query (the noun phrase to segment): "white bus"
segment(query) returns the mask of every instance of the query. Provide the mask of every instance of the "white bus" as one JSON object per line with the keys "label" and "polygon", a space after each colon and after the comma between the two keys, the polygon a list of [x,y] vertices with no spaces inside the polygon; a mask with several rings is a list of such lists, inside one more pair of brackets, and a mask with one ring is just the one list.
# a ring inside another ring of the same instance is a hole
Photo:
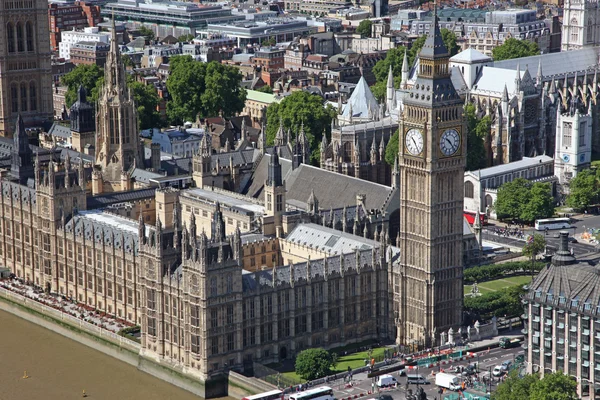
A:
{"label": "white bus", "polygon": [[333,394],[333,390],[329,387],[323,386],[320,387],[293,394],[292,393],[289,397],[290,400],[335,400]]}
{"label": "white bus", "polygon": [[570,222],[570,218],[550,218],[548,219],[540,219],[535,221],[535,229],[539,231],[551,230],[556,229],[570,229],[571,227]]}
{"label": "white bus", "polygon": [[245,397],[241,400],[284,400],[284,393],[280,390],[275,390],[267,392],[266,392],[255,395]]}

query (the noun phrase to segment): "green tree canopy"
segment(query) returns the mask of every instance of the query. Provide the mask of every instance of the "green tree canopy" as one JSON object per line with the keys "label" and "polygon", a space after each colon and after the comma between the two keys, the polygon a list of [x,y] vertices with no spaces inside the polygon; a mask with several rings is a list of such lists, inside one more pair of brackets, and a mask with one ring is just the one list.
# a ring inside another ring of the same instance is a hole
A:
{"label": "green tree canopy", "polygon": [[380,101],[384,101],[385,99],[387,87],[387,80],[390,66],[392,67],[392,71],[394,78],[394,87],[398,88],[401,81],[401,75],[404,55],[406,48],[402,46],[388,50],[386,58],[377,62],[373,68],[372,71],[376,79],[376,83],[371,89],[375,97]]}
{"label": "green tree canopy", "polygon": [[309,141],[312,154],[310,162],[317,163],[320,156],[320,144],[324,134],[330,135],[332,118],[335,116],[335,110],[329,106],[325,107],[321,97],[304,91],[296,91],[286,97],[279,103],[273,103],[267,109],[267,144],[272,146],[281,121],[286,132],[290,131],[292,140],[294,140],[302,125]]}
{"label": "green tree canopy", "polygon": [[467,143],[468,149],[466,170],[471,171],[486,167],[486,159],[485,140],[491,131],[491,119],[488,115],[478,120],[476,113],[476,107],[472,104],[468,104],[465,108],[465,114],[467,121]]}
{"label": "green tree canopy", "polygon": [[364,19],[366,20],[361,21],[356,30],[357,33],[361,34],[362,37],[371,37],[372,27],[372,21],[368,19]]}
{"label": "green tree canopy", "polygon": [[517,370],[511,372],[506,380],[498,386],[496,391],[491,396],[491,400],[513,400],[517,399],[524,400],[574,400],[578,398],[577,393],[577,384],[574,379],[566,375],[561,371],[554,373],[547,373],[541,380],[537,374],[520,377]]}
{"label": "green tree canopy", "polygon": [[138,125],[139,129],[147,129],[164,126],[164,124],[157,109],[160,102],[160,99],[156,90],[153,86],[144,84],[137,81],[131,81],[128,85],[132,93],[138,113]]}
{"label": "green tree canopy", "polygon": [[126,54],[122,54],[121,56],[121,60],[123,64],[126,68],[134,68],[135,66],[130,56]]}
{"label": "green tree canopy", "polygon": [[101,88],[104,81],[104,71],[95,64],[89,65],[80,64],[71,71],[63,76],[61,79],[62,84],[68,88],[65,98],[65,103],[68,109],[77,99],[77,91],[80,85],[83,85],[88,95],[88,101],[95,103],[98,99]]}
{"label": "green tree canopy", "polygon": [[272,88],[268,85],[266,85],[254,90],[264,93],[272,94],[273,92]]}
{"label": "green tree canopy", "polygon": [[390,139],[386,147],[385,152],[385,160],[388,165],[394,165],[395,160],[398,156],[399,148],[399,129],[397,129]]}
{"label": "green tree canopy", "polygon": [[576,175],[569,183],[569,188],[570,192],[566,200],[567,205],[575,209],[584,210],[589,206],[597,203],[600,196],[600,186],[597,174],[590,170],[583,170]]}
{"label": "green tree canopy", "polygon": [[153,31],[145,26],[144,27],[143,25],[138,28],[138,31],[142,37],[143,36],[146,40],[146,41],[151,42],[155,39],[155,35]]}
{"label": "green tree canopy", "polygon": [[189,42],[190,42],[196,37],[192,34],[188,34],[186,35],[182,35],[177,38],[178,42],[184,42],[182,43]]}
{"label": "green tree canopy", "polygon": [[276,45],[276,41],[275,37],[272,36],[262,41],[261,45],[265,47],[274,46]]}
{"label": "green tree canopy", "polygon": [[524,255],[529,257],[534,258],[544,250],[546,245],[546,241],[544,236],[540,234],[533,234],[528,240],[522,251]]}
{"label": "green tree canopy", "polygon": [[480,296],[469,297],[465,296],[464,301],[464,307],[465,311],[475,314],[477,318],[488,319],[494,316],[499,317],[512,317],[520,315],[523,311],[523,307],[519,296],[525,293],[522,285],[515,285],[492,292],[485,293]]}
{"label": "green tree canopy", "polygon": [[225,117],[229,117],[242,111],[246,97],[246,91],[240,85],[242,77],[238,69],[215,62],[205,63],[195,61],[190,55],[173,57],[170,61],[170,73],[166,83],[171,99],[167,106],[167,113],[171,122],[175,124],[180,124],[186,121],[194,121],[199,117],[211,117],[221,114]]}
{"label": "green tree canopy", "polygon": [[295,372],[305,380],[311,380],[324,377],[331,373],[331,369],[335,367],[336,361],[335,355],[330,353],[322,348],[311,348],[300,352],[296,358],[295,365]]}
{"label": "green tree canopy", "polygon": [[579,398],[577,394],[577,384],[575,380],[565,374],[561,371],[557,371],[559,372],[547,374],[532,386],[530,396],[530,400],[575,400]]}
{"label": "green tree canopy", "polygon": [[518,58],[531,56],[541,54],[537,43],[513,38],[509,38],[500,46],[495,47],[492,51],[492,57],[494,61]]}
{"label": "green tree canopy", "polygon": [[547,183],[532,183],[523,178],[518,178],[510,182],[504,183],[498,190],[497,199],[494,205],[498,219],[515,219],[524,222],[532,222],[536,219],[551,217],[554,213],[553,202],[553,198],[550,190]]}
{"label": "green tree canopy", "polygon": [[520,378],[517,370],[512,371],[504,382],[498,386],[496,391],[492,395],[492,400],[508,400],[521,399],[526,400],[530,399],[531,389],[539,380],[539,376],[537,374],[529,375],[525,375],[524,377]]}

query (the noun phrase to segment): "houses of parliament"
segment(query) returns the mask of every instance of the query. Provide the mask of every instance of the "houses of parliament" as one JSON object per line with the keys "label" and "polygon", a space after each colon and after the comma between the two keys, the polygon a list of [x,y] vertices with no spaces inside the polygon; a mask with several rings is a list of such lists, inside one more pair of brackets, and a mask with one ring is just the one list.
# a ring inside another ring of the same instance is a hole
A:
{"label": "houses of parliament", "polygon": [[[25,126],[35,114],[44,117],[44,96],[49,96],[42,64],[38,74],[28,74],[35,82],[37,114],[29,101],[32,86],[27,86],[15,109],[5,101],[7,90],[20,79],[0,75],[3,98],[0,130],[11,131],[13,139],[0,138],[0,145],[9,154],[0,160],[3,167],[0,184],[0,263],[28,282],[141,326],[142,354],[205,381],[230,369],[241,370],[253,361],[268,363],[294,357],[300,350],[312,347],[330,348],[370,339],[389,340],[404,344],[438,345],[441,333],[462,324],[462,200],[466,142],[461,100],[450,82],[448,54],[436,22],[421,52],[417,82],[407,97],[400,121],[399,159],[393,173],[395,181],[392,188],[283,159],[284,148],[261,146],[250,177],[242,194],[206,184],[218,178],[223,165],[205,136],[188,174],[196,183],[186,188],[147,185],[135,178],[146,161],[137,132],[136,110],[128,90],[116,40],[112,45],[106,62],[104,83],[96,109],[87,103],[85,90],[80,89],[77,102],[71,107],[71,127],[76,151],[47,150],[30,145]],[[16,25],[15,44],[0,49],[3,63],[22,48],[19,33],[23,34],[23,51],[28,52],[28,24],[45,31],[48,18],[36,9],[37,1],[6,2],[34,6],[30,13],[0,12],[3,27]],[[326,192],[308,191],[309,177],[319,176],[326,186],[345,183],[349,190],[329,195],[340,199],[349,194],[357,204],[339,211],[327,205]],[[384,222],[387,211],[374,203],[400,209],[400,220],[393,238]],[[36,54],[45,52],[39,31],[32,50]],[[93,161],[79,153],[84,146],[95,148]]]}

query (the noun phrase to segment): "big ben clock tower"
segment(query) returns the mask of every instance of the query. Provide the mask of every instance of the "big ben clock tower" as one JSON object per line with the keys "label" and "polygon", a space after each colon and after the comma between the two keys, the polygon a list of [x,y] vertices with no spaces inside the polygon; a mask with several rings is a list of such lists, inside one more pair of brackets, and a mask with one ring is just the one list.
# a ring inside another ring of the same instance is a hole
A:
{"label": "big ben clock tower", "polygon": [[462,324],[463,292],[463,268],[462,247],[463,225],[463,183],[466,154],[466,127],[463,112],[463,104],[450,79],[449,59],[450,55],[444,43],[438,24],[437,12],[434,12],[434,22],[419,56],[418,75],[413,87],[406,94],[403,111],[400,120],[399,166],[400,178],[400,219],[399,244],[401,251],[400,265],[394,272],[395,305],[397,330],[397,341],[402,344],[420,344],[428,347],[439,344],[440,334],[452,327],[456,330]]}

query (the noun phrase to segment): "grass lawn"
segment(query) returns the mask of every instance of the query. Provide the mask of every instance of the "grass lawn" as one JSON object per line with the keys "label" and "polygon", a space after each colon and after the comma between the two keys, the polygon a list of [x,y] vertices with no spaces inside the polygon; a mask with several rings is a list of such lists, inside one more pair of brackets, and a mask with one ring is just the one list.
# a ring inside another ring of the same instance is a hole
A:
{"label": "grass lawn", "polygon": [[[516,276],[503,278],[491,281],[480,283],[478,285],[480,293],[484,294],[487,293],[500,290],[507,287],[513,286],[518,284],[523,285],[531,282],[531,277],[526,275],[522,275],[520,276]],[[467,294],[471,293],[471,285],[464,285],[464,293]]]}
{"label": "grass lawn", "polygon": [[[364,360],[367,358],[367,350],[362,352],[355,353],[344,356],[340,356],[338,359],[338,362],[335,369],[332,373],[337,373],[347,371],[349,366],[353,369],[365,366]],[[299,381],[304,381],[293,371],[286,372],[282,372],[283,376]],[[372,357],[379,358],[383,357],[384,351],[384,347],[373,349]],[[269,367],[274,368],[276,365],[269,365]]]}

